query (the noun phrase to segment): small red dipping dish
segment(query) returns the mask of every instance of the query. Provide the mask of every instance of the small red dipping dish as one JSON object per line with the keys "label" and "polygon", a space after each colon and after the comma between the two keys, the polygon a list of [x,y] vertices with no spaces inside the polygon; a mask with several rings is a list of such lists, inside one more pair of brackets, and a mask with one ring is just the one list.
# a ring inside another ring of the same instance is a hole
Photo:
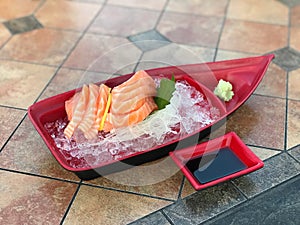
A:
{"label": "small red dipping dish", "polygon": [[233,131],[215,139],[193,146],[171,152],[169,154],[174,161],[179,167],[194,188],[197,190],[203,189],[231,179],[254,171],[262,168],[264,164],[243,142]]}

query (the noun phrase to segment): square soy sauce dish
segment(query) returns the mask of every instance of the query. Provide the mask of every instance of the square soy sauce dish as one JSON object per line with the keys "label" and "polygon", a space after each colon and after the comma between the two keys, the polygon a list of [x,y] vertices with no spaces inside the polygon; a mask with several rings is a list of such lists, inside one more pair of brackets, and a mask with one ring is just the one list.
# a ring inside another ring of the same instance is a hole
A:
{"label": "square soy sauce dish", "polygon": [[263,167],[264,163],[252,152],[234,132],[230,132],[218,138],[190,147],[174,151],[169,153],[171,157],[178,166],[194,188],[198,190],[232,179],[236,177],[250,173]]}

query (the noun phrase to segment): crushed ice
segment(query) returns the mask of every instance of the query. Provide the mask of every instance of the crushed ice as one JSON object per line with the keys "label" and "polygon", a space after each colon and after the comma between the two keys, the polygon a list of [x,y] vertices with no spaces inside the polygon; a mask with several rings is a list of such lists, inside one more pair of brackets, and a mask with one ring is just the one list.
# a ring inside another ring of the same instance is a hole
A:
{"label": "crushed ice", "polygon": [[179,138],[186,135],[194,132],[216,120],[219,116],[219,110],[211,106],[199,91],[185,81],[177,81],[175,85],[175,90],[169,104],[165,108],[153,113],[140,123],[127,127],[115,129],[112,133],[99,132],[97,139],[91,140],[85,139],[82,133],[76,132],[70,140],[64,136],[63,131],[68,122],[66,118],[44,124],[45,128],[53,139],[55,144],[65,158],[69,163],[71,167],[80,168],[91,166],[91,167],[127,156],[136,152],[143,151]]}

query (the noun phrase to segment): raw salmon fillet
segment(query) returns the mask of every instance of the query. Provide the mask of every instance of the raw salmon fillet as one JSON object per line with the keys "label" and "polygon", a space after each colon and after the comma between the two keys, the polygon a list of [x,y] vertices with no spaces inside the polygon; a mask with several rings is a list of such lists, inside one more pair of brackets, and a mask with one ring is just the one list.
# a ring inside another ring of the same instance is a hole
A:
{"label": "raw salmon fillet", "polygon": [[75,105],[71,108],[74,108],[72,115],[72,118],[67,126],[64,131],[64,134],[69,138],[71,138],[74,132],[74,131],[78,126],[83,118],[89,99],[89,90],[88,86],[84,85],[80,93],[79,99],[76,105]]}
{"label": "raw salmon fillet", "polygon": [[[153,110],[157,109],[157,106],[152,98],[156,95],[156,86],[154,80],[144,71],[138,71],[129,79],[111,90],[107,85],[101,83],[100,87],[94,84],[84,85],[81,92],[77,93],[71,98],[65,102],[65,109],[70,122],[64,131],[65,135],[69,138],[71,138],[76,128],[80,129],[88,140],[96,137],[100,128],[100,123],[104,124],[103,128],[101,127],[104,131],[110,131],[116,128],[128,126],[139,122],[145,119]],[[108,104],[108,98],[111,93],[111,105]],[[108,109],[108,114],[104,112]]]}
{"label": "raw salmon fillet", "polygon": [[99,93],[99,88],[97,85],[93,84],[89,84],[89,100],[87,105],[85,111],[83,118],[78,126],[78,127],[84,134],[86,138],[90,137],[90,135],[86,135],[89,130],[91,129],[94,124],[95,120],[96,122],[96,117],[98,106],[97,102]]}
{"label": "raw salmon fillet", "polygon": [[112,89],[112,101],[111,105],[110,112],[107,119],[113,128],[117,128],[131,125],[139,122],[145,119],[153,110],[158,109],[153,99],[156,94],[156,86],[154,80],[144,71],[138,71],[128,80]]}
{"label": "raw salmon fillet", "polygon": [[157,106],[154,101],[152,97],[147,97],[143,105],[134,111],[124,114],[119,114],[109,113],[107,119],[110,124],[112,124],[113,128],[126,127],[144,120],[153,110],[157,109]]}
{"label": "raw salmon fillet", "polygon": [[98,132],[100,125],[100,123],[102,119],[107,102],[108,97],[110,90],[110,88],[104,84],[101,84],[99,88],[98,89],[98,96],[96,102],[96,106],[95,117],[93,123],[93,124],[88,131],[87,130],[84,134],[87,139],[92,139],[96,137],[97,137]]}

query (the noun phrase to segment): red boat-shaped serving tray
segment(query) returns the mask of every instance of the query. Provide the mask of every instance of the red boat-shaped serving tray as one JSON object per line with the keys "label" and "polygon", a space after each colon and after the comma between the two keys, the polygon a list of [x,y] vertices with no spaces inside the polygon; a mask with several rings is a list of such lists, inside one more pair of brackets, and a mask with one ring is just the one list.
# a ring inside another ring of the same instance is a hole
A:
{"label": "red boat-shaped serving tray", "polygon": [[[200,128],[194,132],[163,144],[122,157],[117,160],[111,160],[107,162],[96,165],[78,168],[71,165],[70,161],[66,160],[56,145],[45,127],[45,124],[66,117],[64,102],[74,95],[77,90],[72,90],[43,100],[36,103],[29,107],[28,112],[29,117],[37,131],[41,136],[51,152],[61,166],[68,170],[74,172],[80,179],[87,180],[129,168],[133,165],[137,165],[151,161],[166,156],[170,152],[176,149],[179,141],[182,148],[193,145],[197,145],[199,140],[208,135],[212,129],[215,129],[223,123],[228,115],[232,113],[246,101],[254,91],[262,79],[274,55],[270,55],[215,62],[168,67],[145,70],[152,77],[163,76],[170,77],[174,75],[176,80],[184,80],[201,92],[210,105],[220,110],[220,117],[212,123],[206,126]],[[234,96],[230,101],[226,102],[221,101],[213,92],[220,79],[230,82],[233,86]],[[108,87],[113,87],[122,83],[131,77],[133,73],[110,79],[104,82]]]}

